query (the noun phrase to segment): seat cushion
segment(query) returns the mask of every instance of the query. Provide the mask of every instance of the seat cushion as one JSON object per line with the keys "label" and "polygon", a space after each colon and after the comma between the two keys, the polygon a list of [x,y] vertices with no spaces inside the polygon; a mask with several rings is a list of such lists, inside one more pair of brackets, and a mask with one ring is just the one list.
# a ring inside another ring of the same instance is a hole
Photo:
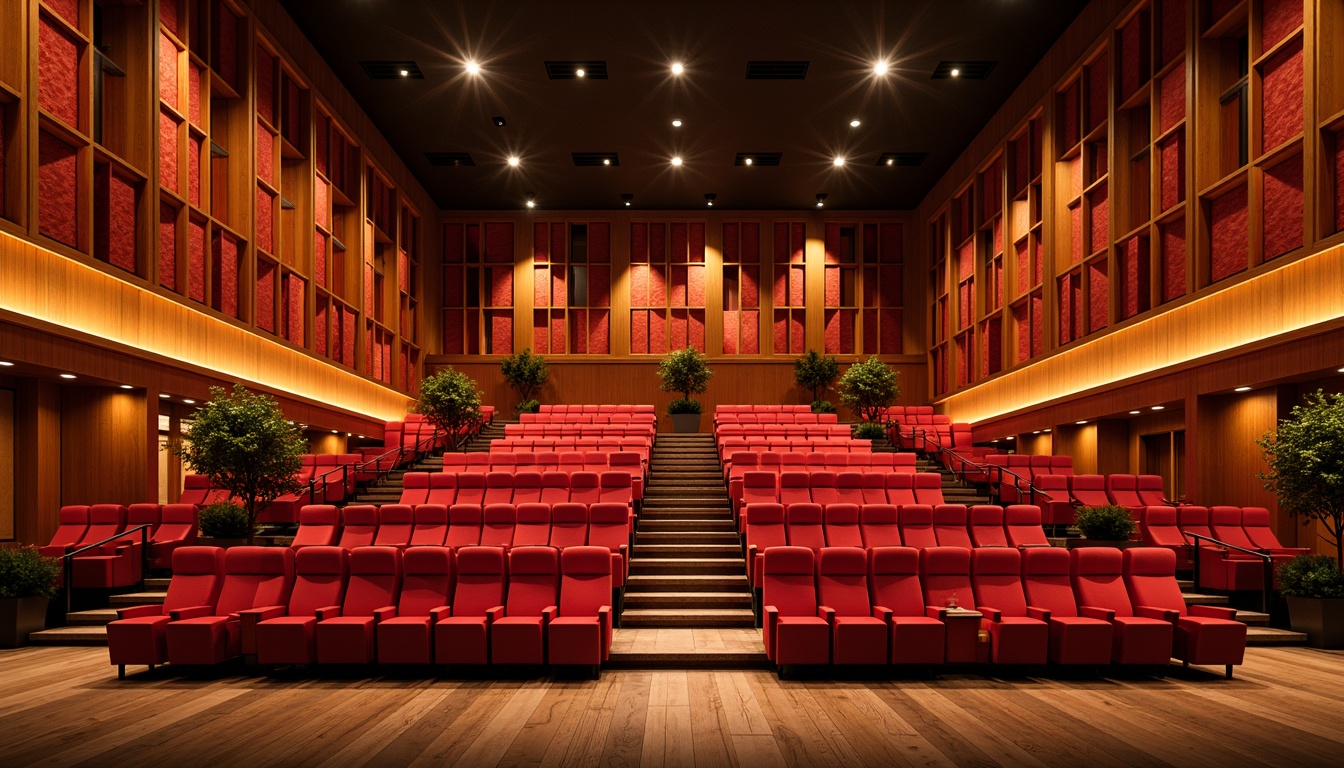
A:
{"label": "seat cushion", "polygon": [[891,619],[890,664],[942,664],[945,660],[946,628],[942,621],[928,617],[908,616],[898,616]]}
{"label": "seat cushion", "polygon": [[166,628],[170,620],[168,616],[160,615],[117,620],[107,625],[107,637],[111,665],[155,665],[168,663]]}
{"label": "seat cushion", "polygon": [[193,618],[170,623],[167,628],[168,652],[169,661],[174,664],[193,665],[212,665],[240,655],[240,643],[239,622],[221,616]]}
{"label": "seat cushion", "polygon": [[1022,617],[1004,617],[1000,622],[986,622],[991,636],[991,658],[994,664],[1044,664],[1048,657],[1048,642],[1049,634],[1047,625],[1039,620]]}
{"label": "seat cushion", "polygon": [[1174,656],[1191,664],[1226,665],[1238,665],[1243,662],[1247,631],[1245,623],[1208,617],[1187,616],[1179,618],[1174,639]]}
{"label": "seat cushion", "polygon": [[824,620],[817,617],[799,616],[787,616],[778,618],[775,635],[775,663],[779,665],[808,665],[827,664],[829,660],[830,627]]}
{"label": "seat cushion", "polygon": [[1112,651],[1112,627],[1108,622],[1082,617],[1054,617],[1049,623],[1050,661],[1059,664],[1105,665],[1110,663]]}
{"label": "seat cushion", "polygon": [[522,617],[507,617],[496,620],[491,626],[491,664],[545,664],[543,628],[542,617]]}
{"label": "seat cushion", "polygon": [[286,616],[262,621],[256,625],[257,662],[264,665],[301,664],[311,664],[315,659],[314,629],[317,622],[316,618],[311,616]]}
{"label": "seat cushion", "polygon": [[887,628],[884,622],[873,617],[855,616],[841,616],[835,618],[832,635],[832,664],[859,664],[878,665],[887,663]]}
{"label": "seat cushion", "polygon": [[595,616],[556,617],[549,623],[547,633],[548,661],[552,664],[597,665],[601,663],[605,652],[602,646],[602,629],[600,619]]}
{"label": "seat cushion", "polygon": [[317,661],[321,664],[370,664],[375,658],[374,618],[370,616],[353,616],[332,618],[319,623],[316,628]]}
{"label": "seat cushion", "polygon": [[379,664],[428,664],[432,662],[433,655],[432,626],[429,617],[398,617],[381,621],[377,628],[376,646]]}
{"label": "seat cushion", "polygon": [[1160,620],[1141,617],[1116,617],[1113,622],[1113,648],[1112,659],[1114,663],[1138,665],[1167,665],[1172,657],[1173,643],[1173,628],[1171,624]]}
{"label": "seat cushion", "polygon": [[434,627],[435,655],[435,664],[486,664],[488,660],[488,628],[485,617],[447,617],[439,620]]}

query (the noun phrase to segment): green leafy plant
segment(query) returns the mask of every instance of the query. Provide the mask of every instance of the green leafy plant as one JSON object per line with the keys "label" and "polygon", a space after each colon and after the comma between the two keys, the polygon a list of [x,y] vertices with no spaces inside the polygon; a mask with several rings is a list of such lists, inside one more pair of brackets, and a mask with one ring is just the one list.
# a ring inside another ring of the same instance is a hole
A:
{"label": "green leafy plant", "polygon": [[1328,395],[1319,389],[1306,397],[1304,403],[1293,408],[1288,418],[1279,421],[1277,430],[1266,435],[1256,443],[1264,452],[1270,471],[1259,475],[1265,487],[1276,495],[1280,509],[1306,524],[1317,520],[1325,533],[1321,538],[1334,545],[1336,568],[1344,568],[1344,456],[1344,394]]}
{"label": "green leafy plant", "polygon": [[228,502],[220,502],[203,507],[198,514],[199,530],[202,536],[220,539],[234,539],[249,538],[252,534],[253,528],[246,509],[236,503]]}
{"label": "green leafy plant", "polygon": [[1281,593],[1289,597],[1318,598],[1344,598],[1344,576],[1335,560],[1327,555],[1301,555],[1277,566],[1276,570]]}
{"label": "green leafy plant", "polygon": [[1128,541],[1137,528],[1127,508],[1117,505],[1104,505],[1102,506],[1083,506],[1076,511],[1076,525],[1085,538],[1104,541]]}
{"label": "green leafy plant", "polygon": [[420,393],[415,408],[439,429],[448,433],[454,446],[466,432],[482,418],[481,407],[482,394],[476,387],[476,382],[467,375],[448,366],[423,380],[420,386]]}
{"label": "green leafy plant", "polygon": [[536,412],[522,406],[535,402],[539,404],[537,397],[549,376],[549,371],[545,358],[532,352],[529,348],[518,353],[507,356],[501,362],[501,371],[508,384],[518,395],[520,402],[517,408],[518,412]]}
{"label": "green leafy plant", "polygon": [[811,404],[811,411],[814,413],[836,413],[837,409],[829,400],[814,400]]}
{"label": "green leafy plant", "polygon": [[50,599],[55,596],[58,590],[57,585],[62,567],[60,559],[43,556],[36,547],[22,546],[10,548],[0,548],[0,598],[25,598],[38,597]]}
{"label": "green leafy plant", "polygon": [[701,404],[697,400],[686,398],[679,398],[670,402],[668,406],[668,415],[687,414],[700,414],[702,411]]}
{"label": "green leafy plant", "polygon": [[535,399],[530,399],[519,403],[516,409],[519,413],[538,413],[541,405],[539,400]]}
{"label": "green leafy plant", "polygon": [[811,392],[813,403],[813,411],[817,413],[816,403],[823,402],[822,397],[840,374],[838,360],[833,356],[823,356],[815,350],[810,350],[795,360],[794,369],[795,382],[800,387]]}
{"label": "green leafy plant", "polygon": [[854,438],[871,440],[884,438],[887,430],[883,424],[872,422],[863,422],[854,425],[852,432]]}
{"label": "green leafy plant", "polygon": [[895,402],[900,393],[898,374],[873,355],[868,360],[852,364],[841,377],[837,388],[843,404],[858,414],[863,421],[876,422],[884,410]]}
{"label": "green leafy plant", "polygon": [[[706,358],[693,348],[687,348],[668,353],[660,362],[658,371],[662,391],[681,393],[683,397],[673,403],[688,401],[695,403],[694,410],[683,410],[674,412],[669,404],[668,413],[700,413],[700,406],[698,402],[691,399],[691,395],[705,392],[709,381],[713,374],[706,364]],[[681,403],[680,408],[690,408]]]}
{"label": "green leafy plant", "polygon": [[243,502],[252,529],[260,509],[281,495],[298,491],[301,486],[295,478],[301,468],[301,456],[307,449],[307,442],[298,428],[286,419],[277,402],[269,396],[250,392],[238,383],[229,393],[218,387],[211,387],[211,400],[197,411],[182,441],[169,443],[168,450],[208,477],[213,486],[225,489]]}

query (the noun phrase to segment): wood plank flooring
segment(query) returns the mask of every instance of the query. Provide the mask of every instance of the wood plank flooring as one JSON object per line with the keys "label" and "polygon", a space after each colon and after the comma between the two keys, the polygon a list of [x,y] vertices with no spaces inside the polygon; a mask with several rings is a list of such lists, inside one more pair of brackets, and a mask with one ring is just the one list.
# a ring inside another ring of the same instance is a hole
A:
{"label": "wood plank flooring", "polygon": [[[448,680],[336,677],[270,679],[244,676],[192,679],[160,674],[137,674],[119,682],[103,648],[69,648],[0,650],[0,765],[18,766],[390,766],[449,765],[477,766],[778,766],[923,765],[1138,766],[1334,764],[1344,752],[1344,654],[1297,648],[1251,648],[1234,681],[1222,680],[1218,670],[1172,670],[1167,679],[1005,679],[953,674],[937,680],[855,681],[780,681],[770,672],[754,670],[607,670],[597,682],[556,679]],[[716,646],[745,640],[716,632],[690,638],[690,646]],[[686,638],[631,637],[632,647],[682,646]]]}

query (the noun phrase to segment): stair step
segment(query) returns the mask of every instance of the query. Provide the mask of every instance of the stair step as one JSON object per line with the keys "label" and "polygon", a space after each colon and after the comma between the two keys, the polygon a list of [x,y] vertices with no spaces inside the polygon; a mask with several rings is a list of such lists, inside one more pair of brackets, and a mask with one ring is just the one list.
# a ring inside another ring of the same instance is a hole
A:
{"label": "stair step", "polygon": [[627,591],[624,599],[625,610],[648,608],[679,608],[689,610],[699,608],[731,607],[751,609],[751,595],[746,592],[637,592]]}
{"label": "stair step", "polygon": [[722,558],[677,558],[631,557],[630,566],[632,575],[737,575],[745,573],[745,561],[740,556],[736,559]]}
{"label": "stair step", "polygon": [[127,606],[157,604],[163,604],[167,592],[151,591],[145,592],[131,593],[116,595],[112,595],[109,599],[109,603],[113,606]]}
{"label": "stair step", "polygon": [[740,539],[736,531],[707,531],[701,530],[665,532],[659,531],[651,531],[641,528],[636,537],[636,545],[722,545],[739,547]]}
{"label": "stair step", "polygon": [[622,627],[711,627],[715,628],[734,627],[745,628],[754,626],[755,620],[751,610],[747,609],[634,609],[622,611],[621,619]]}
{"label": "stair step", "polygon": [[149,590],[166,590],[172,578],[146,578],[144,581],[144,586]]}
{"label": "stair step", "polygon": [[89,646],[107,645],[106,625],[103,626],[70,626],[48,629],[33,633],[29,637],[29,642],[34,645]]}
{"label": "stair step", "polygon": [[71,626],[104,626],[108,623],[118,618],[116,609],[107,608],[73,612],[66,615],[67,624]]}
{"label": "stair step", "polygon": [[696,471],[692,470],[680,471],[673,469],[663,469],[652,472],[649,479],[650,483],[706,481],[712,481],[722,486],[723,478],[721,471]]}
{"label": "stair step", "polygon": [[742,549],[737,543],[721,544],[646,544],[636,543],[632,555],[632,564],[637,559],[644,557],[659,558],[736,558],[743,561]]}
{"label": "stair step", "polygon": [[677,520],[715,518],[721,520],[734,521],[731,511],[726,505],[718,508],[708,507],[688,507],[682,506],[670,507],[646,506],[642,508],[640,516],[641,526],[644,520]]}
{"label": "stair step", "polygon": [[1269,614],[1253,611],[1238,610],[1236,614],[1236,620],[1246,624],[1250,627],[1267,627],[1270,620]]}
{"label": "stair step", "polygon": [[1229,602],[1227,597],[1222,595],[1213,595],[1187,592],[1182,594],[1187,605],[1210,605],[1221,606],[1225,605]]}
{"label": "stair step", "polygon": [[736,530],[730,517],[724,517],[716,519],[690,518],[651,519],[643,514],[640,519],[639,528],[639,534],[649,533],[696,532],[725,532],[737,535]]}
{"label": "stair step", "polygon": [[[1278,646],[1305,645],[1308,638],[1305,633],[1267,627],[1255,626],[1247,626],[1247,646]],[[622,613],[622,620],[624,624],[626,614]]]}
{"label": "stair step", "polygon": [[646,489],[643,508],[660,508],[667,509],[672,508],[729,509],[731,505],[726,495],[716,497],[705,494],[680,494],[671,496],[659,495],[650,495]]}
{"label": "stair step", "polygon": [[733,574],[685,574],[631,575],[627,580],[627,595],[633,592],[642,592],[647,593],[660,591],[731,592],[745,593],[749,586],[743,569]]}

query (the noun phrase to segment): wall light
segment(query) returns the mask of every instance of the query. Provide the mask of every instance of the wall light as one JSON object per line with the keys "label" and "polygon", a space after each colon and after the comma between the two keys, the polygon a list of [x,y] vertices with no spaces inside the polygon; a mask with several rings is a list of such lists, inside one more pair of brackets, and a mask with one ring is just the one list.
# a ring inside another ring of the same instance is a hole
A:
{"label": "wall light", "polygon": [[1081,420],[1074,422],[1078,425],[1084,425],[1088,423],[1086,420]]}
{"label": "wall light", "polygon": [[1132,411],[1128,411],[1129,415],[1137,415],[1141,414],[1141,411],[1137,410],[1130,410]]}
{"label": "wall light", "polygon": [[75,374],[64,373],[60,374],[60,378],[68,380],[72,380],[78,378]]}
{"label": "wall light", "polygon": [[7,361],[0,361],[0,367],[13,367],[15,363]]}
{"label": "wall light", "polygon": [[131,385],[127,384],[122,384],[124,385],[120,385],[120,389],[126,390],[130,390],[135,388]]}
{"label": "wall light", "polygon": [[1159,411],[1164,410],[1165,406],[1160,405],[1156,405],[1151,407],[1151,410],[1155,411]]}
{"label": "wall light", "polygon": [[196,400],[192,399],[183,399],[183,403],[190,405],[192,405],[196,404]]}
{"label": "wall light", "polygon": [[1249,386],[1242,386],[1234,389],[1234,392],[1245,392],[1249,391],[1253,388]]}

